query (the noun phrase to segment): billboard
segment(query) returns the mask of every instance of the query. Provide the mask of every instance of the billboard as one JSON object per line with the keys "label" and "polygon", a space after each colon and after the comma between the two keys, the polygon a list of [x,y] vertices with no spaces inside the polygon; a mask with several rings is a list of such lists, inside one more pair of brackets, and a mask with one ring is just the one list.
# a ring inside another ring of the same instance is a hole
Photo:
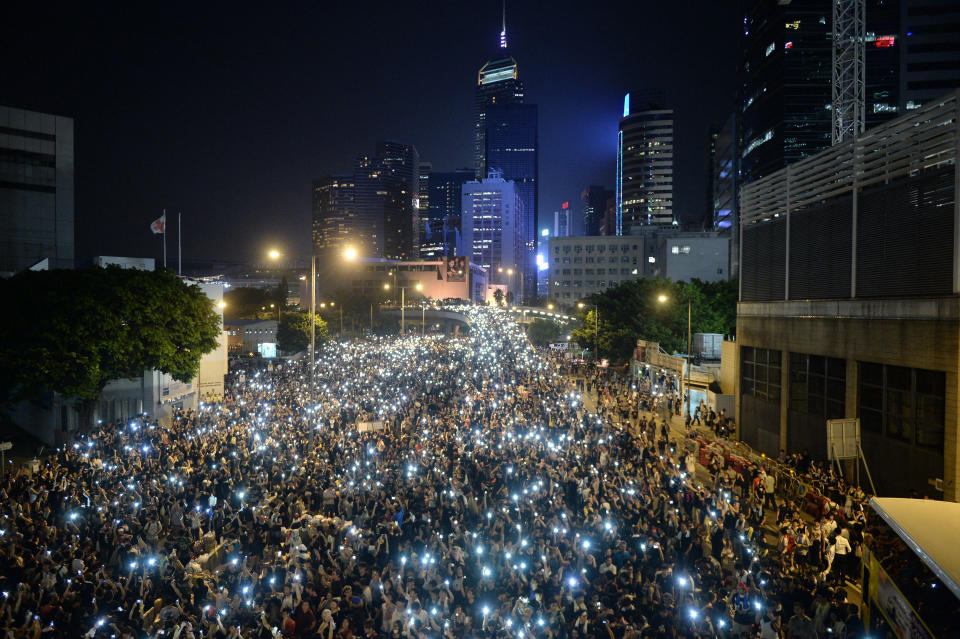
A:
{"label": "billboard", "polygon": [[446,258],[446,282],[466,282],[468,266],[466,256],[457,256]]}

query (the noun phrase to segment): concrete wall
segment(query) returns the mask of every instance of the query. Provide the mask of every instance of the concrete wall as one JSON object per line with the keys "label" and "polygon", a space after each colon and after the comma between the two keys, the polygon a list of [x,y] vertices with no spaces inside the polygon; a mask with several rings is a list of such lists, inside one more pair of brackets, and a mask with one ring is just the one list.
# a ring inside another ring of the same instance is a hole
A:
{"label": "concrete wall", "polygon": [[[863,447],[880,494],[901,495],[912,487],[934,494],[929,482],[942,476],[944,482],[944,497],[956,502],[960,496],[957,485],[958,467],[958,356],[960,350],[960,301],[952,297],[939,300],[872,301],[820,307],[810,303],[764,304],[741,304],[738,318],[737,345],[782,350],[784,370],[778,443],[781,448],[817,448],[825,437],[825,421],[811,423],[804,417],[788,414],[789,398],[789,352],[829,356],[847,359],[845,417],[857,417],[857,362],[863,361],[945,372],[946,381],[945,396],[945,438],[943,454],[867,431],[862,433]],[[739,375],[737,381],[738,426],[745,442],[763,444],[766,453],[771,451],[775,416],[754,397],[740,397]],[[800,315],[805,309],[807,317],[785,315]]]}

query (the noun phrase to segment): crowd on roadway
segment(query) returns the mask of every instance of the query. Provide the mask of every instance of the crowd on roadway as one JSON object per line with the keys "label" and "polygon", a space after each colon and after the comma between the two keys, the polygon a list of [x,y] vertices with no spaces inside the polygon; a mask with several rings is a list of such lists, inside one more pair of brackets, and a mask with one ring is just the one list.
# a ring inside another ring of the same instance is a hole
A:
{"label": "crowd on roadway", "polygon": [[[441,639],[470,638],[623,639],[693,637],[861,637],[857,608],[847,601],[843,573],[850,574],[862,511],[854,505],[811,522],[791,503],[770,504],[764,476],[736,478],[722,468],[709,475],[657,411],[663,398],[625,379],[593,371],[583,376],[533,349],[520,328],[501,311],[466,307],[471,329],[467,336],[377,338],[325,344],[313,373],[305,363],[287,363],[231,376],[223,400],[178,414],[168,425],[144,418],[102,426],[31,468],[20,468],[0,483],[0,625],[7,637],[230,638],[244,637]],[[770,546],[770,527],[795,539],[792,547]]]}

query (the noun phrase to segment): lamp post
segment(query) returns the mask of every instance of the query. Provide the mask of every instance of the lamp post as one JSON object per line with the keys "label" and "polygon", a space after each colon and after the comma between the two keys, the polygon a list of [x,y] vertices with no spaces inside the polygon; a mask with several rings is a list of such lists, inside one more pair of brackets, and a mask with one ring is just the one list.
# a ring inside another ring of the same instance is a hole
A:
{"label": "lamp post", "polygon": [[[688,298],[688,324],[687,345],[685,357],[685,368],[683,377],[682,375],[683,391],[685,396],[686,412],[685,418],[690,415],[690,398],[689,387],[690,359],[692,331],[692,300]],[[664,294],[660,294],[657,299],[659,303],[663,304],[669,301],[669,297]]]}
{"label": "lamp post", "polygon": [[[412,287],[406,286],[396,287],[401,290],[401,328],[400,333],[404,335],[405,327],[405,290]],[[422,291],[422,284],[418,282],[413,288],[419,291]],[[384,287],[385,290],[390,290],[390,284],[385,282]],[[396,284],[394,284],[395,288]]]}
{"label": "lamp post", "polygon": [[[522,298],[524,285],[524,276],[521,269],[507,268],[506,273],[508,277],[508,292],[511,286],[512,277],[516,271],[519,275],[520,283],[520,296],[515,295],[514,300],[516,305],[519,303],[519,299]],[[498,267],[498,273],[504,273],[504,267]]]}
{"label": "lamp post", "polygon": [[[311,251],[310,260],[311,265],[310,308],[310,322],[311,332],[310,347],[309,351],[310,355],[310,395],[311,403],[314,399],[315,371],[316,329],[315,325],[316,317],[316,289],[317,283],[316,254]],[[352,247],[347,246],[344,251],[343,256],[346,261],[353,261],[357,256],[357,251]],[[281,252],[275,249],[271,249],[268,254],[270,259],[277,260],[281,257]],[[279,319],[278,321],[278,332],[279,330]]]}
{"label": "lamp post", "polygon": [[[599,360],[599,312],[597,304],[591,305],[594,309],[595,319],[595,359]],[[579,302],[578,305],[579,308],[584,308],[585,306],[584,302]]]}

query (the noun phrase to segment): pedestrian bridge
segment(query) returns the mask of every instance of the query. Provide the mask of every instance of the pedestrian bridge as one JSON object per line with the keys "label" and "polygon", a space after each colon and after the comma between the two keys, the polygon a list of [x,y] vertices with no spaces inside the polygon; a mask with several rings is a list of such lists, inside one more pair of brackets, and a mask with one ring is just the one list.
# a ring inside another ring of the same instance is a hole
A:
{"label": "pedestrian bridge", "polygon": [[[427,331],[443,330],[446,334],[457,334],[469,332],[470,326],[470,320],[467,315],[448,309],[407,305],[404,309],[404,321],[406,330],[410,332],[414,326],[421,331],[421,322],[425,323]],[[381,313],[399,322],[401,315],[401,310],[398,305],[391,307],[381,307]]]}

